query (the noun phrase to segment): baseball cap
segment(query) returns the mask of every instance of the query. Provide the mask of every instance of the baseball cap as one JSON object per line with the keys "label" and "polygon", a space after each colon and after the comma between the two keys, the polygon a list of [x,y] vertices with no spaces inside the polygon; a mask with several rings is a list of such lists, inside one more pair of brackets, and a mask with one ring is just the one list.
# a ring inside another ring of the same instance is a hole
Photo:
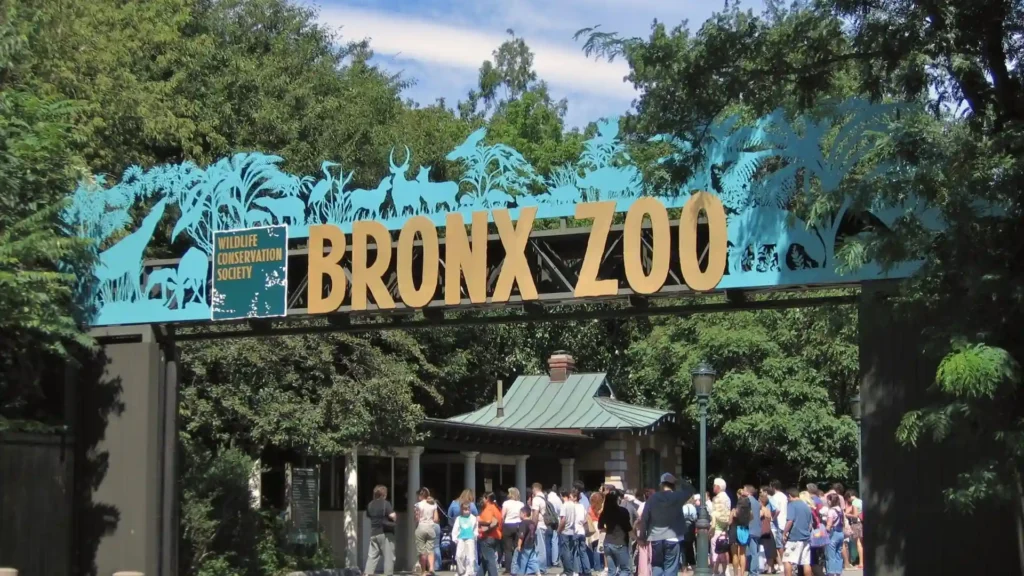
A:
{"label": "baseball cap", "polygon": [[675,476],[670,473],[666,473],[662,474],[660,480],[661,483],[675,484],[676,480]]}

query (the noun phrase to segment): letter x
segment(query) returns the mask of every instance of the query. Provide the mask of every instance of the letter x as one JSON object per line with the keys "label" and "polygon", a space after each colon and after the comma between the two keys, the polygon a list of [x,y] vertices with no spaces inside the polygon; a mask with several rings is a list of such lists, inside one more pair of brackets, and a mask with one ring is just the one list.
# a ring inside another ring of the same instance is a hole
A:
{"label": "letter x", "polygon": [[497,210],[492,213],[505,251],[505,256],[492,298],[492,302],[507,302],[511,295],[513,284],[518,283],[520,293],[523,300],[538,300],[538,294],[525,253],[537,209],[536,207],[521,208],[518,226],[513,224],[508,210]]}

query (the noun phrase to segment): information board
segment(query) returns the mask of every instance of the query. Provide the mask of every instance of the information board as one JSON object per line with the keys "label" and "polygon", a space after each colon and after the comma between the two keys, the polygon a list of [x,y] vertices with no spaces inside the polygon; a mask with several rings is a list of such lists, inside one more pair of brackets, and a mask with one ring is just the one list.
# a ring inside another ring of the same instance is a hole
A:
{"label": "information board", "polygon": [[249,318],[285,317],[287,308],[287,267],[288,227],[283,225],[214,232],[212,298],[211,319],[215,321]]}

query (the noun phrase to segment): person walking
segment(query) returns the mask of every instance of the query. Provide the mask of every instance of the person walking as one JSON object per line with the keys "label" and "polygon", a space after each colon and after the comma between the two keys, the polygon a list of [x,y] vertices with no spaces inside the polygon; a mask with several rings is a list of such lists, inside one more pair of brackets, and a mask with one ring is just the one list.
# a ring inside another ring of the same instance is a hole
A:
{"label": "person walking", "polygon": [[632,530],[629,511],[620,504],[619,495],[615,490],[606,495],[601,514],[598,520],[598,530],[604,534],[604,553],[608,576],[628,576],[632,574],[631,557],[629,551],[629,535]]}
{"label": "person walking", "polygon": [[439,516],[437,506],[428,489],[424,487],[418,491],[419,502],[415,505],[416,528],[414,533],[417,551],[419,558],[419,564],[424,574],[432,575],[434,573],[436,536],[435,527],[439,520]]}
{"label": "person walking", "polygon": [[541,576],[537,555],[537,523],[533,520],[531,507],[522,507],[520,521],[518,529],[518,538],[516,551],[517,565],[516,573],[525,576]]}
{"label": "person walking", "polygon": [[651,556],[652,576],[677,576],[680,564],[679,556],[680,550],[679,542],[683,535],[685,524],[683,516],[683,506],[691,495],[688,491],[675,491],[676,478],[670,473],[663,473],[660,479],[660,490],[651,496],[646,503],[641,518],[641,528],[644,540],[651,543]]}
{"label": "person walking", "polygon": [[770,486],[763,486],[759,492],[759,501],[761,505],[760,515],[761,525],[761,535],[760,544],[764,551],[766,573],[773,574],[778,573],[777,551],[775,539],[772,529],[772,523],[774,519],[774,514],[771,508],[772,504],[768,493]]}
{"label": "person walking", "polygon": [[370,575],[375,574],[379,563],[383,562],[384,576],[390,576],[394,574],[395,549],[395,535],[396,515],[391,504],[387,499],[388,489],[382,485],[377,485],[373,491],[373,499],[367,506],[367,515],[370,522],[370,535],[368,555],[365,567],[365,574]]}
{"label": "person walking", "polygon": [[862,540],[863,536],[863,516],[862,509],[863,503],[857,496],[856,492],[852,490],[848,490],[846,494],[847,507],[845,512],[850,534],[849,539],[852,548],[856,550],[857,563],[854,567],[857,569],[863,570],[864,561]]}
{"label": "person walking", "polygon": [[750,484],[744,486],[745,497],[749,504],[751,516],[748,522],[748,530],[749,536],[745,552],[747,573],[751,576],[760,576],[760,542],[762,534],[761,511],[761,505],[758,495],[758,491]]}
{"label": "person walking", "polygon": [[813,576],[811,564],[811,548],[810,543],[812,520],[812,512],[810,506],[800,498],[800,492],[796,487],[788,489],[787,521],[783,529],[783,539],[784,547],[783,558],[786,576],[793,576],[802,568],[802,576]]}
{"label": "person walking", "polygon": [[826,530],[829,536],[829,544],[826,549],[826,575],[831,576],[841,576],[844,569],[844,559],[843,555],[845,515],[841,500],[837,493],[831,492],[826,497],[828,508],[826,515]]}
{"label": "person walking", "polygon": [[502,503],[503,529],[502,545],[503,551],[503,564],[505,574],[512,574],[514,569],[518,538],[517,532],[521,521],[521,512],[524,506],[518,488],[514,487],[508,489],[508,498]]}
{"label": "person walking", "polygon": [[537,539],[537,560],[541,573],[546,572],[550,562],[549,550],[551,537],[557,526],[558,518],[557,514],[546,498],[542,485],[535,482],[532,487],[532,497],[530,501],[531,516],[536,523]]}
{"label": "person walking", "polygon": [[480,567],[479,576],[498,576],[499,572],[497,554],[498,548],[503,536],[502,523],[502,513],[496,503],[496,498],[494,492],[487,492],[484,497],[481,513],[478,518],[479,542],[480,555],[479,559]]}
{"label": "person walking", "polygon": [[698,518],[698,510],[701,501],[699,495],[694,494],[683,507],[684,527],[684,533],[682,541],[681,556],[681,565],[685,574],[691,572],[696,563],[695,540],[696,533],[695,528],[696,522]]}
{"label": "person walking", "polygon": [[467,576],[471,573],[475,574],[477,563],[477,539],[478,523],[477,516],[473,514],[469,503],[460,503],[460,514],[453,519],[452,534],[452,539],[456,544],[456,569],[458,576]]}
{"label": "person walking", "polygon": [[558,529],[558,534],[563,572],[563,576],[578,576],[581,569],[576,552],[576,546],[575,541],[577,508],[574,500],[575,494],[575,490],[569,492],[564,492],[561,497],[562,504]]}
{"label": "person walking", "polygon": [[561,517],[562,502],[557,485],[552,485],[547,495],[547,501],[550,503],[555,516],[556,525],[552,526],[548,556],[550,566],[561,566],[561,557],[559,549],[560,543],[560,539],[557,527],[557,519]]}

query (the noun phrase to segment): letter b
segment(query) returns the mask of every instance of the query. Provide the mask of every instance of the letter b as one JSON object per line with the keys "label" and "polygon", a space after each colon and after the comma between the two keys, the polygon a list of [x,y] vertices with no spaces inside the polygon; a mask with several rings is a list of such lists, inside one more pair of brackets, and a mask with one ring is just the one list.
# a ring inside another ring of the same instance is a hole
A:
{"label": "letter b", "polygon": [[[334,312],[342,305],[346,290],[346,278],[340,262],[346,251],[346,238],[338,227],[330,224],[309,226],[308,288],[307,293],[307,309],[310,314],[318,314]],[[330,276],[332,288],[326,298],[323,294],[323,283],[324,275]],[[325,240],[330,242],[331,248],[329,252],[324,253]]]}

